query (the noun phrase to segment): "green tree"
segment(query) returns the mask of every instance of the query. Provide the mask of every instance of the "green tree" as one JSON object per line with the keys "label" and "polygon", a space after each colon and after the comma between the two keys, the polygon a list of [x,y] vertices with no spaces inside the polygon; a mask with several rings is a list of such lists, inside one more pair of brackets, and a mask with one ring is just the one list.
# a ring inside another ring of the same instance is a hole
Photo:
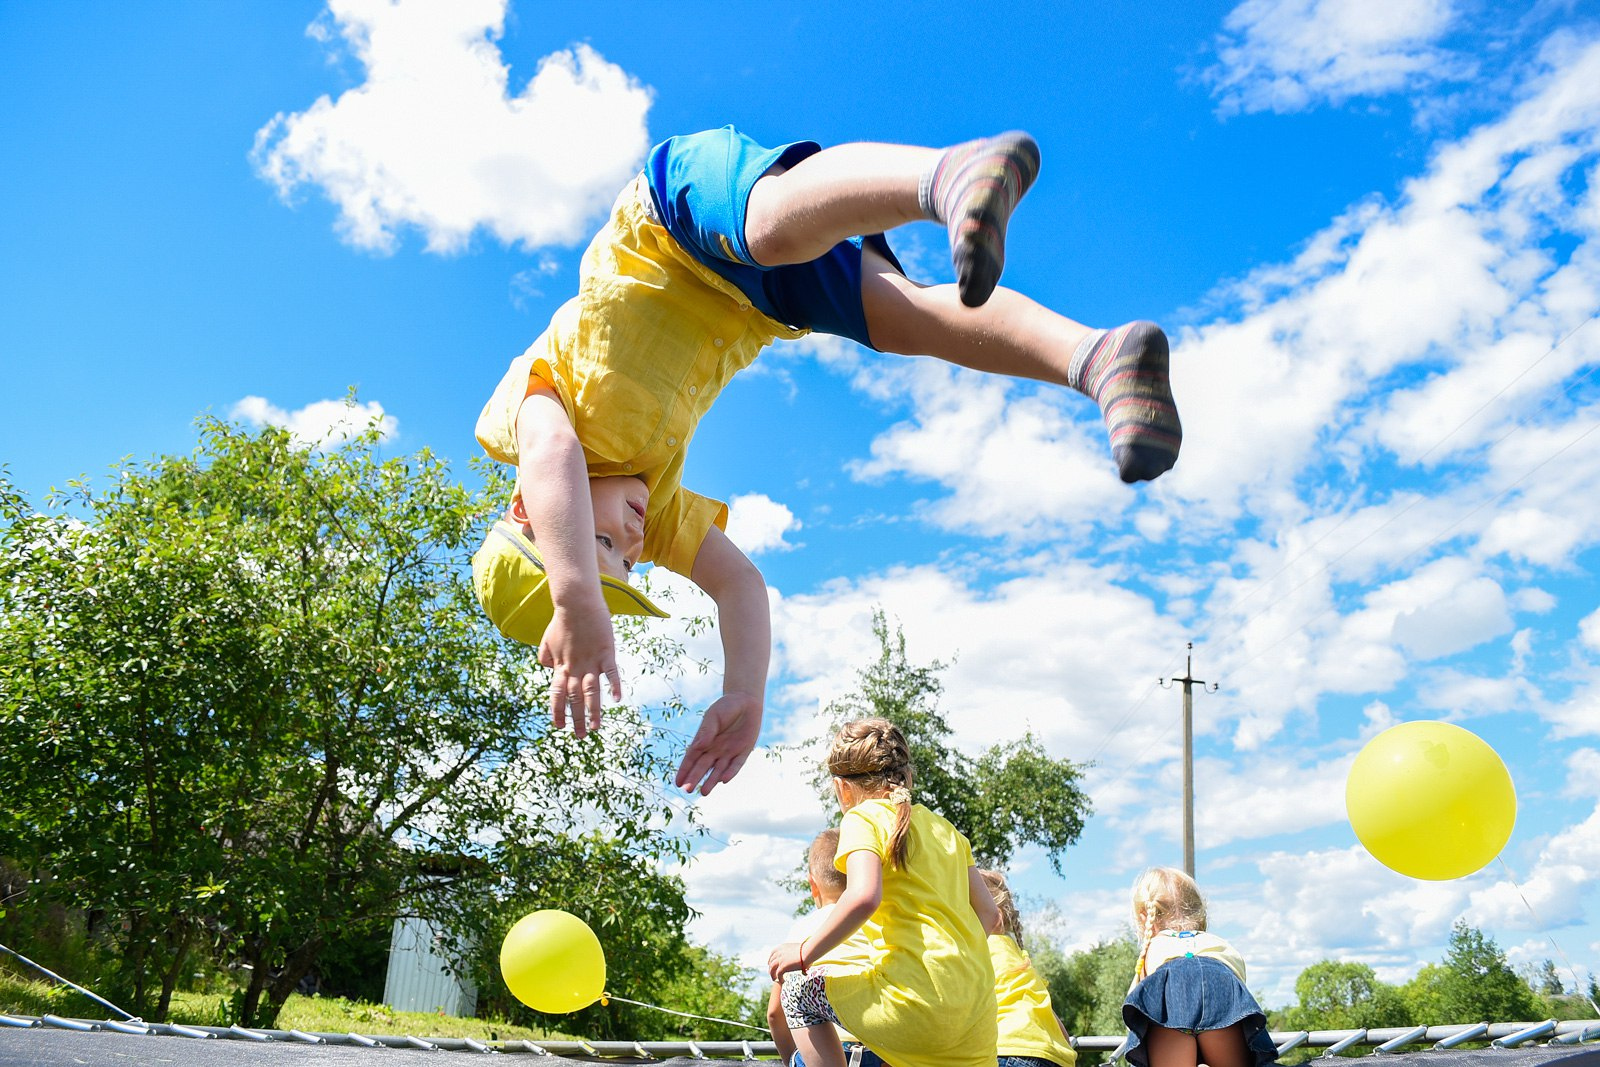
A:
{"label": "green tree", "polygon": [[1045,980],[1057,1012],[1071,1035],[1112,1035],[1122,1033],[1125,1028],[1121,1012],[1136,967],[1138,947],[1130,934],[1097,943],[1091,947],[1068,955],[1061,966],[1041,975]]}
{"label": "green tree", "polygon": [[[120,465],[103,491],[78,482],[39,511],[0,479],[0,759],[9,767],[0,833],[16,864],[37,877],[38,904],[81,908],[112,950],[113,989],[149,1018],[164,1018],[170,994],[196,952],[214,953],[250,975],[236,1006],[239,1021],[264,1026],[338,933],[369,928],[383,937],[393,916],[416,914],[483,931],[501,904],[552,878],[512,855],[519,848],[559,858],[593,835],[646,859],[680,855],[687,843],[655,791],[673,765],[637,712],[618,708],[604,730],[582,742],[549,728],[543,700],[546,677],[532,650],[508,645],[482,618],[465,577],[465,561],[507,488],[500,480],[469,493],[431,453],[383,458],[376,427],[338,449],[304,449],[279,429],[253,433],[205,419],[195,454]],[[627,912],[641,892],[638,880],[601,887],[574,878],[559,906]],[[673,650],[622,624],[618,634],[652,668],[662,668]],[[657,924],[681,939],[681,909]]]}
{"label": "green tree", "polygon": [[[867,716],[881,716],[895,723],[907,737],[915,770],[914,789],[917,800],[951,821],[969,840],[979,865],[1002,868],[1018,847],[1031,843],[1042,847],[1058,874],[1066,849],[1078,840],[1093,804],[1080,787],[1081,767],[1069,760],[1052,758],[1032,734],[988,748],[975,759],[949,746],[952,730],[938,708],[944,663],[914,664],[907,659],[905,637],[899,626],[891,633],[883,611],[874,610],[873,629],[879,645],[879,658],[858,673],[858,691],[829,705],[826,715],[836,724]],[[824,770],[819,776],[819,792],[831,801],[831,790]]]}
{"label": "green tree", "polygon": [[1415,1024],[1398,989],[1380,981],[1370,966],[1359,962],[1325,960],[1304,969],[1295,981],[1297,1005],[1281,1012],[1281,1026],[1295,1030],[1332,1030],[1406,1026]]}
{"label": "green tree", "polygon": [[[673,975],[656,989],[656,998],[661,1006],[713,1019],[724,1019],[747,1023],[765,1029],[765,1003],[740,991],[751,987],[757,975],[751,969],[740,966],[737,961],[704,948],[685,943],[676,956]],[[764,1036],[748,1026],[731,1026],[705,1020],[687,1020],[658,1015],[656,1023],[648,1032],[700,1040],[760,1040]]]}
{"label": "green tree", "polygon": [[[1446,993],[1449,977],[1444,967],[1438,964],[1424,964],[1415,976],[1400,989],[1402,999],[1410,1016],[1423,1021],[1427,1025],[1469,1021],[1455,1016],[1450,1007]],[[1472,1019],[1473,1022],[1490,1020]]]}
{"label": "green tree", "polygon": [[1408,1006],[1419,1023],[1454,1023],[1527,1021],[1539,1016],[1541,1005],[1525,981],[1510,967],[1503,952],[1493,940],[1460,919],[1453,926],[1446,957],[1440,966],[1425,966],[1402,991]]}
{"label": "green tree", "polygon": [[1529,985],[1536,993],[1546,996],[1562,996],[1565,991],[1564,983],[1553,960],[1547,957],[1534,968]]}

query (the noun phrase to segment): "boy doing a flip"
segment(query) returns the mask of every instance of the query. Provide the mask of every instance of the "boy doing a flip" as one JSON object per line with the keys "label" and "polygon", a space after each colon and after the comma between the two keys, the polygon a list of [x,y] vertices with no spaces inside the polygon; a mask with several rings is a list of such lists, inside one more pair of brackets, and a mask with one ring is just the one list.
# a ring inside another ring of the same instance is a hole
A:
{"label": "boy doing a flip", "polygon": [[[723,532],[728,508],[681,486],[684,456],[696,426],[726,383],[772,341],[820,330],[880,351],[936,357],[972,369],[1065,385],[1096,400],[1107,423],[1113,455],[1124,482],[1154,479],[1175,464],[1182,432],[1168,382],[1168,339],[1152,322],[1092,330],[998,284],[1008,218],[1038,173],[1039,149],[1027,134],[1011,133],[940,149],[866,142],[823,148],[808,140],[770,149],[727,127],[667,140],[651,150],[643,173],[624,190],[582,259],[579,294],[556,311],[548,328],[509,369],[480,416],[476,435],[490,455],[517,468],[517,494],[474,558],[475,587],[488,615],[507,637],[538,646],[540,662],[553,670],[550,710],[557,729],[571,716],[578,735],[600,723],[604,696],[622,699],[610,614],[665,615],[626,581],[634,564],[651,561],[688,577],[715,601],[725,660],[723,695],[710,705],[677,773],[678,786],[707,792],[736,775],[758,739],[770,652],[770,619],[764,579]],[[924,218],[947,225],[958,282],[926,287],[907,278],[881,232]]]}

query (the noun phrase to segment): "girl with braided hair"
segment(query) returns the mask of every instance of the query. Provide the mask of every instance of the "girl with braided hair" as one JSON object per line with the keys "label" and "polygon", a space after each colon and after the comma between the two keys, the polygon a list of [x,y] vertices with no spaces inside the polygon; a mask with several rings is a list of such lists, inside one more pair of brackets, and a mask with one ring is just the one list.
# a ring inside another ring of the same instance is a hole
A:
{"label": "girl with braided hair", "polygon": [[1122,1009],[1129,1032],[1126,1057],[1136,1067],[1255,1067],[1275,1061],[1279,1055],[1266,1030],[1266,1017],[1245,984],[1245,961],[1227,941],[1206,931],[1206,905],[1194,880],[1180,869],[1160,867],[1143,871],[1133,886],[1132,921],[1141,945],[1134,980]]}
{"label": "girl with braided hair", "polygon": [[[846,886],[830,916],[806,940],[779,945],[769,956],[770,976],[782,983],[781,1002],[787,1023],[806,1067],[843,1067],[844,1057],[834,1024],[840,1024],[894,1067],[995,1067],[997,1042],[996,999],[985,934],[1001,929],[999,913],[974,862],[969,842],[947,820],[912,800],[913,769],[903,733],[885,718],[870,718],[845,724],[834,740],[826,763],[843,813],[835,866],[846,874]],[[810,965],[871,919],[882,936],[866,966],[855,968]]]}

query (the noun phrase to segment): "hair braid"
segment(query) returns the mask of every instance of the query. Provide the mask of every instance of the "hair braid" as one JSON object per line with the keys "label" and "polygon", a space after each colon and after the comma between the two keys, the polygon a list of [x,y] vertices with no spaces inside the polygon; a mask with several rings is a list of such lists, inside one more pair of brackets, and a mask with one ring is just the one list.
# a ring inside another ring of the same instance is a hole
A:
{"label": "hair braid", "polygon": [[1204,899],[1193,879],[1183,871],[1168,867],[1154,867],[1143,871],[1134,883],[1132,898],[1132,918],[1141,938],[1136,977],[1144,977],[1144,963],[1151,939],[1162,929],[1205,931],[1206,927],[1206,911]]}
{"label": "hair braid", "polygon": [[904,867],[909,850],[911,822],[911,790],[913,770],[908,743],[899,728],[885,718],[867,718],[846,723],[835,736],[826,764],[831,775],[853,781],[870,797],[887,799],[898,808],[890,842],[890,863],[896,867]]}

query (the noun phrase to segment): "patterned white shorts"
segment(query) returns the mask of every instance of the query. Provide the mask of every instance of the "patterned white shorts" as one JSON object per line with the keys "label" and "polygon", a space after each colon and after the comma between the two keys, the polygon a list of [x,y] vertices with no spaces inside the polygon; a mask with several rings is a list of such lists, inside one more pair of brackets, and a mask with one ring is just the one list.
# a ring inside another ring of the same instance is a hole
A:
{"label": "patterned white shorts", "polygon": [[780,999],[787,1025],[792,1029],[800,1029],[823,1024],[838,1024],[838,1019],[827,999],[825,986],[826,968],[813,966],[807,973],[791,972],[783,976]]}

